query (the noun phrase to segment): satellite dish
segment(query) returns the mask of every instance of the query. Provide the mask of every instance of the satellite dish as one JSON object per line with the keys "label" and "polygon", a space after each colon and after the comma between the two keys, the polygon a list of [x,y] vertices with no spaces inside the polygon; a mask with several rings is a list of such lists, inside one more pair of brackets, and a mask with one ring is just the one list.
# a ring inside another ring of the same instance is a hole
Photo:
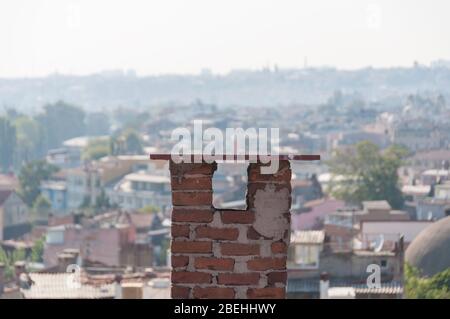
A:
{"label": "satellite dish", "polygon": [[380,252],[382,249],[384,245],[384,235],[382,234],[380,234],[375,240],[373,243],[374,251],[376,252]]}

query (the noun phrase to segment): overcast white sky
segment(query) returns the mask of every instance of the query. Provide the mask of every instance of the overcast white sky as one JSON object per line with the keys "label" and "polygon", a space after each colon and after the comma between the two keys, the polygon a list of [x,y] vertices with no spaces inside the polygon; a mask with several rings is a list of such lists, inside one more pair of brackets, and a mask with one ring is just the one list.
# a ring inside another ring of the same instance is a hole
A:
{"label": "overcast white sky", "polygon": [[426,64],[435,59],[450,59],[450,0],[329,0],[302,1],[298,0],[123,0],[0,0],[0,77],[40,76],[55,72],[75,74],[86,74],[108,69],[135,69],[140,75],[170,73],[198,73],[203,67],[222,73],[237,68],[257,68],[276,64],[280,67],[303,67],[306,56],[309,66],[333,65],[342,68],[356,68],[370,65],[375,66],[412,65],[414,60]]}

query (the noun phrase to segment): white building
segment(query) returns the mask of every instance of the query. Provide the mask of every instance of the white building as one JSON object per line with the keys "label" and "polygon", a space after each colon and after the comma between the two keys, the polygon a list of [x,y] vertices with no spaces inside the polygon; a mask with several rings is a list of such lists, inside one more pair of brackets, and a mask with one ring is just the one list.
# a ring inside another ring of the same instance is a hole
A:
{"label": "white building", "polygon": [[120,181],[111,188],[106,191],[111,203],[116,204],[122,208],[132,210],[140,209],[146,206],[154,206],[158,207],[163,211],[170,207],[171,203],[171,196],[170,177],[162,175],[154,175],[145,171],[141,171],[125,175]]}

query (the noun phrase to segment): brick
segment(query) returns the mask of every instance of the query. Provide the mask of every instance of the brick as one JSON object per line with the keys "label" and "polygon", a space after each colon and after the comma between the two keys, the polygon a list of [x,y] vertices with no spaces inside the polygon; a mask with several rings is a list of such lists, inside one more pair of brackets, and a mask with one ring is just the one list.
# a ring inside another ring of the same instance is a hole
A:
{"label": "brick", "polygon": [[291,171],[289,161],[279,161],[279,166],[278,171],[274,174],[261,174],[261,169],[260,171],[261,166],[268,166],[268,164],[252,163],[249,165],[248,172],[248,179],[249,183],[254,182],[279,182],[290,183],[291,177]]}
{"label": "brick", "polygon": [[196,257],[194,263],[194,267],[197,269],[221,270],[233,271],[235,262],[233,258],[216,258],[200,257]]}
{"label": "brick", "polygon": [[220,250],[223,256],[246,256],[259,255],[260,251],[260,248],[258,244],[249,244],[229,243],[222,243],[220,246]]}
{"label": "brick", "polygon": [[185,267],[188,265],[189,261],[189,257],[187,256],[171,256],[171,264],[173,268],[181,267]]}
{"label": "brick", "polygon": [[235,296],[235,292],[233,288],[209,287],[205,288],[201,287],[194,287],[193,294],[194,298],[197,298],[201,299],[205,298],[212,299],[233,299]]}
{"label": "brick", "polygon": [[185,299],[189,298],[190,288],[186,287],[178,286],[172,286],[171,289],[171,297],[174,299]]}
{"label": "brick", "polygon": [[183,163],[177,164],[171,161],[170,160],[169,168],[172,176],[182,176],[186,175],[193,174],[212,175],[217,168],[217,164],[215,163]]}
{"label": "brick", "polygon": [[208,190],[212,191],[212,177],[208,176],[204,177],[188,177],[190,178],[182,177],[172,177],[171,180],[171,186],[172,190]]}
{"label": "brick", "polygon": [[174,208],[172,214],[172,221],[175,222],[188,222],[207,223],[211,222],[213,219],[213,212],[210,210],[204,210],[178,209]]}
{"label": "brick", "polygon": [[212,192],[205,191],[199,192],[193,191],[187,192],[180,191],[176,192],[172,192],[172,204],[175,206],[195,206],[208,205],[212,205]]}
{"label": "brick", "polygon": [[275,242],[271,244],[271,249],[272,253],[277,254],[283,254],[287,253],[287,247],[286,243],[282,242]]}
{"label": "brick", "polygon": [[172,253],[211,253],[212,251],[212,242],[208,241],[172,241],[171,248]]}
{"label": "brick", "polygon": [[254,171],[252,171],[248,177],[248,179],[249,183],[260,182],[267,182],[276,183],[289,184],[291,179],[291,171],[290,169],[286,169],[274,174],[260,174],[260,172]]}
{"label": "brick", "polygon": [[285,288],[269,287],[265,288],[249,288],[247,291],[247,297],[251,299],[284,299],[285,297]]}
{"label": "brick", "polygon": [[282,258],[255,258],[247,262],[247,266],[249,270],[263,271],[272,269],[277,270],[282,270],[286,269],[286,258],[284,257]]}
{"label": "brick", "polygon": [[188,238],[189,236],[190,230],[189,225],[172,225],[171,228],[171,233],[172,237],[176,238],[179,237],[184,237]]}
{"label": "brick", "polygon": [[252,224],[255,220],[255,214],[254,212],[246,211],[238,211],[228,210],[226,211],[221,211],[221,218],[223,223],[226,224]]}
{"label": "brick", "polygon": [[196,238],[208,238],[216,240],[235,240],[238,238],[239,234],[239,230],[236,228],[221,228],[205,226],[201,226],[196,228]]}
{"label": "brick", "polygon": [[268,284],[270,285],[274,285],[275,283],[279,283],[286,284],[287,280],[287,272],[285,271],[281,272],[272,272],[267,274]]}
{"label": "brick", "polygon": [[[265,163],[259,162],[257,163],[250,163],[247,170],[249,171],[247,172],[255,171],[260,172],[260,168],[262,167],[266,167],[270,166],[270,163]],[[286,169],[290,169],[290,161],[288,160],[279,160],[278,165],[278,171],[276,172],[279,172]]]}
{"label": "brick", "polygon": [[202,272],[198,272],[178,271],[173,271],[172,274],[172,278],[171,276],[172,283],[185,283],[204,284],[211,283],[212,278],[211,274]]}
{"label": "brick", "polygon": [[220,247],[221,247],[221,251],[222,255],[231,256],[240,256],[255,255],[259,255],[260,253],[260,246],[257,244],[252,244],[230,243],[222,243]]}
{"label": "brick", "polygon": [[257,285],[259,282],[260,278],[260,274],[258,273],[221,273],[217,275],[218,284],[223,285]]}

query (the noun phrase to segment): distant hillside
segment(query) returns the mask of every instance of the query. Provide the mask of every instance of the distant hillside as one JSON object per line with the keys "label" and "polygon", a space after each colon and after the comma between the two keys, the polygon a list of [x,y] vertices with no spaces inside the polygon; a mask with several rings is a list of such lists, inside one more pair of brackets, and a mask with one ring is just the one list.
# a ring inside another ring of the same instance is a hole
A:
{"label": "distant hillside", "polygon": [[325,102],[337,89],[350,94],[355,93],[366,99],[377,100],[392,96],[422,92],[439,92],[448,98],[450,94],[450,69],[443,67],[413,67],[409,68],[375,69],[369,68],[352,71],[337,70],[332,68],[246,71],[233,71],[226,75],[205,74],[188,76],[172,75],[141,77],[120,73],[104,73],[95,75],[78,77],[74,76],[55,75],[44,78],[22,79],[0,79],[0,109],[4,107],[13,107],[20,110],[36,112],[44,103],[62,99],[82,106],[88,110],[106,109],[121,106],[139,108],[146,108],[153,105],[186,104],[199,99],[207,103],[214,103],[220,106],[226,105],[249,106],[272,106],[299,103],[315,104]]}

